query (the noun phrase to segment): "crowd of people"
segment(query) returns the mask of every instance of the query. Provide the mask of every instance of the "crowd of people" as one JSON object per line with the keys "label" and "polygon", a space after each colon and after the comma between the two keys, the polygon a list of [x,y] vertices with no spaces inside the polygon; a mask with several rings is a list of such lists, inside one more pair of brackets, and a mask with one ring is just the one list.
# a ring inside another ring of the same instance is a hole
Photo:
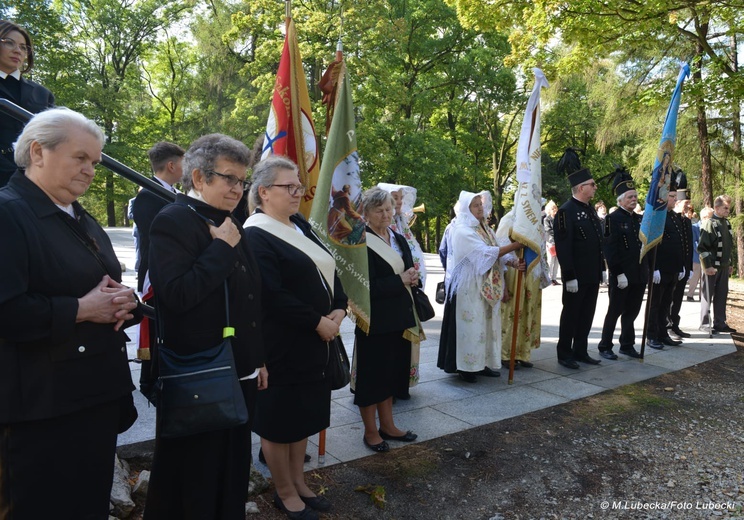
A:
{"label": "crowd of people", "polygon": [[[261,457],[268,466],[275,487],[274,504],[291,519],[313,520],[334,505],[311,489],[304,476],[308,438],[330,425],[331,391],[327,368],[348,304],[332,255],[298,211],[305,190],[293,161],[275,155],[260,161],[243,143],[223,134],[204,135],[187,148],[160,141],[149,152],[154,179],[176,195],[171,205],[144,190],[131,201],[131,215],[138,228],[138,292],[121,284],[121,268],[106,233],[78,202],[92,182],[105,139],[97,124],[72,110],[54,107],[52,94],[20,76],[32,66],[31,40],[22,28],[0,20],[0,87],[11,96],[32,88],[37,113],[24,128],[4,129],[0,167],[13,170],[0,194],[0,243],[15,254],[0,256],[0,519],[15,520],[43,518],[49,501],[64,503],[72,518],[107,518],[117,436],[136,421],[124,328],[142,323],[139,354],[144,363],[139,389],[151,400],[158,376],[158,345],[184,357],[204,352],[229,336],[240,398],[250,413],[242,423],[176,437],[164,436],[158,426],[144,519],[243,519],[251,461],[251,431],[261,437]],[[445,304],[436,366],[470,384],[482,377],[499,377],[502,366],[531,368],[530,352],[540,344],[542,290],[552,283],[563,287],[557,362],[571,369],[601,361],[588,355],[588,336],[605,270],[610,301],[599,345],[600,357],[614,361],[613,338],[620,318],[619,353],[637,359],[635,324],[648,280],[652,279],[648,347],[660,350],[690,336],[680,328],[679,310],[684,297],[694,298],[695,288],[686,281],[702,279],[701,327],[713,333],[736,332],[726,323],[726,301],[733,251],[728,196],[719,196],[694,225],[689,201],[677,199],[679,180],[673,177],[665,188],[667,220],[651,274],[648,257],[640,255],[638,196],[630,176],[619,170],[613,185],[618,208],[590,205],[598,186],[586,167],[569,171],[572,196],[562,205],[545,205],[544,234],[549,277],[524,277],[522,306],[516,311],[517,277],[526,270],[522,244],[510,238],[514,215],[509,213],[496,225],[490,192],[461,192],[439,249],[445,272]],[[350,388],[364,425],[361,441],[372,452],[388,452],[392,442],[415,442],[417,434],[395,424],[393,402],[411,398],[410,389],[418,383],[420,342],[425,338],[412,291],[424,287],[426,271],[421,248],[410,228],[416,189],[408,186],[381,184],[363,193],[360,208],[346,208],[365,223],[372,321],[368,331],[356,327]],[[147,309],[138,294],[157,311],[155,320],[143,317]]]}

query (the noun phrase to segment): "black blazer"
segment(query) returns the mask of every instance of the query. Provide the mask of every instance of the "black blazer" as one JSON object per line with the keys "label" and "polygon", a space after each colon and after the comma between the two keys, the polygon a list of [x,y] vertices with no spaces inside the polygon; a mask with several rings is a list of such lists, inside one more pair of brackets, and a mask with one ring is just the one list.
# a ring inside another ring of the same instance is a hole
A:
{"label": "black blazer", "polygon": [[35,420],[59,416],[125,397],[133,390],[126,349],[127,338],[123,330],[114,331],[113,324],[75,323],[79,299],[95,287],[106,273],[121,282],[120,266],[106,233],[78,203],[72,204],[80,220],[74,219],[54,205],[47,195],[18,171],[0,192],[0,241],[3,251],[0,258],[0,424]]}
{"label": "black blazer", "polygon": [[[132,212],[134,221],[137,226],[139,234],[140,262],[138,272],[138,291],[142,292],[145,278],[145,274],[149,268],[150,230],[152,223],[159,211],[163,209],[169,202],[147,189],[142,189],[135,198],[132,204]],[[158,179],[153,181],[159,183]]]}
{"label": "black blazer", "polygon": [[[321,318],[336,309],[347,309],[347,299],[338,276],[334,276],[333,300],[315,264],[305,253],[258,227],[245,228],[246,240],[257,260],[263,285],[262,299],[264,312],[263,325],[270,385],[283,385],[323,380],[328,358],[328,344],[320,338],[315,330]],[[311,230],[311,226],[300,214],[290,218],[310,240],[323,247],[320,241]]]}
{"label": "black blazer", "polygon": [[[382,334],[408,329],[416,324],[412,300],[400,276],[394,273],[393,268],[368,246],[368,257],[370,288],[371,311],[369,335]],[[403,254],[402,258],[406,270],[414,266],[409,245],[404,237],[397,232],[393,232],[397,243]],[[367,233],[375,234],[370,228],[366,227]],[[357,327],[356,334],[365,334]]]}
{"label": "black blazer", "polygon": [[664,231],[662,239],[657,248],[655,269],[661,272],[672,273],[676,274],[682,272],[683,268],[686,268],[685,247],[685,226],[679,214],[672,211],[667,211]]}
{"label": "black blazer", "polygon": [[[21,77],[20,84],[20,97],[6,87],[4,81],[0,79],[0,97],[5,98],[33,113],[38,113],[54,105],[55,99],[51,92],[40,84]],[[6,153],[0,153],[0,187],[6,185],[10,177],[17,168],[12,153],[7,152],[23,130],[24,124],[9,116],[3,116],[0,120],[0,149]]]}
{"label": "black blazer", "polygon": [[602,224],[597,215],[594,208],[572,197],[560,207],[556,215],[554,225],[556,251],[564,282],[577,279],[580,284],[599,284],[602,278],[602,272],[604,268],[604,260],[602,252],[603,235]]}
{"label": "black blazer", "polygon": [[644,256],[643,260],[639,263],[641,249],[642,245],[639,238],[641,216],[620,207],[606,216],[606,222],[610,228],[609,236],[605,237],[604,252],[608,267],[612,276],[616,277],[620,274],[625,274],[630,284],[645,284],[648,280],[648,255]]}
{"label": "black blazer", "polygon": [[169,204],[157,214],[151,226],[150,273],[158,314],[164,329],[164,346],[180,354],[191,354],[217,346],[222,340],[222,333],[227,321],[225,307],[224,283],[227,279],[230,310],[230,326],[236,330],[232,342],[234,356],[239,377],[246,377],[264,364],[264,350],[261,329],[261,282],[257,265],[241,228],[241,240],[234,248],[224,241],[212,238],[207,223],[200,215],[221,225],[229,213],[178,193],[175,203]]}

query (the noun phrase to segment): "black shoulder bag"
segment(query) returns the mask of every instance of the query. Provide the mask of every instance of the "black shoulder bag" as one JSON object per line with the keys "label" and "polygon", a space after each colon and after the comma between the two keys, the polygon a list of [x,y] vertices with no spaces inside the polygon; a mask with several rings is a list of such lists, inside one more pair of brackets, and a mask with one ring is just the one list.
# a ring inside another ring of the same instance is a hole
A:
{"label": "black shoulder bag", "polygon": [[246,423],[249,417],[235,365],[230,337],[234,335],[233,329],[229,327],[229,307],[227,282],[225,282],[226,325],[223,335],[223,341],[218,345],[207,350],[189,355],[180,355],[163,346],[163,328],[162,319],[158,320],[159,342],[158,348],[159,374],[155,390],[157,394],[157,422],[158,434],[163,438],[179,437],[228,428]]}

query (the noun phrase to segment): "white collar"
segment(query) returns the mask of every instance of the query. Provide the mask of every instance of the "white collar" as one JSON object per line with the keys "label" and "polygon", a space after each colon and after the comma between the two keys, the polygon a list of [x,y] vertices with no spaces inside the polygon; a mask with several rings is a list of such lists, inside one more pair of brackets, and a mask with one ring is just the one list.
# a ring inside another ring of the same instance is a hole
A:
{"label": "white collar", "polygon": [[9,76],[11,76],[20,81],[21,77],[21,73],[19,69],[16,69],[15,71],[10,74],[0,70],[0,78],[5,79]]}

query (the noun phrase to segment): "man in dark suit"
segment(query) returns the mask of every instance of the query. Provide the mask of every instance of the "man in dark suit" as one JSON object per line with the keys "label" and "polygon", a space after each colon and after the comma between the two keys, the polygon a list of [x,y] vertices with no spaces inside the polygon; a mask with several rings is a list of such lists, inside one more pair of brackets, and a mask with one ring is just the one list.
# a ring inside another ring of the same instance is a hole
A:
{"label": "man in dark suit", "polygon": [[[684,259],[684,276],[677,281],[674,291],[667,324],[668,334],[674,339],[689,338],[691,335],[685,332],[680,329],[680,312],[685,293],[687,282],[692,273],[693,263],[693,239],[692,222],[686,215],[690,206],[690,201],[684,198],[677,201],[674,208],[673,216],[677,221],[682,230],[682,244]],[[684,185],[678,184],[678,197],[685,197],[686,179]]]}
{"label": "man in dark suit", "polygon": [[675,288],[678,281],[682,280],[686,273],[684,251],[684,226],[678,214],[673,211],[676,201],[677,191],[676,180],[672,177],[667,198],[667,213],[663,237],[657,248],[655,267],[653,278],[654,286],[651,291],[650,310],[647,330],[648,346],[658,350],[663,349],[664,345],[677,346],[682,343],[672,339],[667,332],[667,322]]}
{"label": "man in dark suit", "polygon": [[[17,25],[5,20],[0,20],[0,98],[5,98],[33,113],[38,113],[54,105],[54,97],[49,90],[37,83],[23,78],[22,74],[28,74],[33,66],[34,56],[30,37],[24,29]],[[17,168],[13,156],[13,144],[23,130],[24,124],[8,116],[3,116],[0,120],[0,187],[5,186],[10,178]]]}
{"label": "man in dark suit", "polygon": [[568,176],[572,191],[572,197],[560,207],[554,222],[556,251],[564,282],[557,354],[559,364],[574,369],[579,369],[578,361],[590,364],[599,364],[600,360],[590,357],[587,352],[588,336],[591,329],[604,263],[602,251],[602,226],[594,208],[588,204],[597,190],[597,186],[588,168],[582,168],[574,151],[576,162]]}
{"label": "man in dark suit", "polygon": [[[143,188],[135,198],[132,205],[132,216],[139,233],[139,249],[140,253],[138,273],[138,291],[145,296],[149,290],[145,285],[146,275],[149,268],[150,227],[156,215],[168,202],[159,196]],[[155,144],[148,152],[149,157],[154,176],[154,180],[173,192],[177,192],[173,185],[180,181],[183,175],[182,161],[185,151],[178,145],[163,141]],[[140,347],[137,353],[138,358],[142,360],[140,379],[140,392],[149,397],[153,382],[151,377],[150,346],[154,343],[155,333],[155,324],[145,317],[140,332]]]}
{"label": "man in dark suit", "polygon": [[639,236],[641,216],[634,212],[638,199],[632,177],[623,169],[618,169],[615,174],[613,190],[617,198],[617,209],[606,217],[610,232],[604,242],[604,252],[610,272],[609,283],[609,306],[604,322],[599,349],[600,357],[614,361],[619,357],[612,351],[614,334],[618,318],[621,318],[620,353],[633,358],[641,358],[640,354],[634,349],[635,337],[634,322],[640,311],[648,277],[648,266],[646,257],[639,263],[641,247]]}

